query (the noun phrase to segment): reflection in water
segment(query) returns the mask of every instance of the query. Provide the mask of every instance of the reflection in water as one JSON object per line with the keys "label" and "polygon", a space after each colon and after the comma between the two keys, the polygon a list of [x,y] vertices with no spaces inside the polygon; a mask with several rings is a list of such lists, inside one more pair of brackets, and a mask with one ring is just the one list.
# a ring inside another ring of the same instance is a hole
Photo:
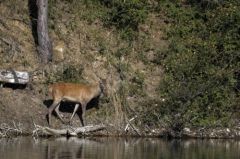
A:
{"label": "reflection in water", "polygon": [[0,158],[3,159],[147,159],[177,159],[181,158],[190,159],[240,159],[240,141],[230,140],[167,140],[152,138],[87,138],[83,139],[79,138],[59,138],[41,139],[35,140],[29,137],[22,137],[24,138],[4,139],[0,139]]}

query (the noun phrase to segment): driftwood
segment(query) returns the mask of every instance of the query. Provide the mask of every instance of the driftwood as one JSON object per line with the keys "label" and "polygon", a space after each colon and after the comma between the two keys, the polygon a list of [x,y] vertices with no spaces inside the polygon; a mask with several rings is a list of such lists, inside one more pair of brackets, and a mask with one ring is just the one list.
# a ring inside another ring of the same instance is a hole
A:
{"label": "driftwood", "polygon": [[105,129],[105,127],[104,125],[100,125],[90,126],[80,127],[74,128],[69,126],[69,127],[62,129],[55,129],[47,127],[36,125],[35,124],[35,129],[33,131],[33,136],[40,136],[38,135],[45,136],[78,136],[86,133],[99,131]]}
{"label": "driftwood", "polygon": [[7,83],[22,84],[27,84],[29,81],[29,73],[27,72],[23,72],[11,70],[0,70],[0,82]]}
{"label": "driftwood", "polygon": [[141,132],[133,125],[135,124],[130,123],[138,117],[136,114],[134,117],[127,121],[127,124],[124,130],[125,132],[129,132],[128,131],[130,127],[140,136],[141,136]]}

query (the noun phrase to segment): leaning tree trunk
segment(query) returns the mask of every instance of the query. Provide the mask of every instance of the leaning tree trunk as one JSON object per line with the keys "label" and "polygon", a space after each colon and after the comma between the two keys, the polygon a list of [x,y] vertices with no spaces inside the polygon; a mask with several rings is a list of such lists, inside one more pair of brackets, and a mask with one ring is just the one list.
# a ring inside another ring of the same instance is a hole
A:
{"label": "leaning tree trunk", "polygon": [[41,59],[43,63],[48,63],[52,58],[52,46],[51,42],[49,38],[48,31],[48,25],[47,21],[48,15],[48,0],[37,0],[38,12],[37,30],[38,36],[38,51],[40,55]]}

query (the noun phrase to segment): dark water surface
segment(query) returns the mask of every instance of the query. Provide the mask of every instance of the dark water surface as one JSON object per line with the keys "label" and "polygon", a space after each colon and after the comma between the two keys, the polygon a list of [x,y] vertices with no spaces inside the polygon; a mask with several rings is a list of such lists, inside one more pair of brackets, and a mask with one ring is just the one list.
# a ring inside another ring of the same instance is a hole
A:
{"label": "dark water surface", "polygon": [[68,138],[70,139],[63,138],[39,139],[35,140],[30,137],[20,137],[22,138],[6,139],[0,139],[0,159],[182,159],[180,158],[189,159],[240,159],[240,140],[168,140],[153,138],[84,138],[86,139],[78,138]]}

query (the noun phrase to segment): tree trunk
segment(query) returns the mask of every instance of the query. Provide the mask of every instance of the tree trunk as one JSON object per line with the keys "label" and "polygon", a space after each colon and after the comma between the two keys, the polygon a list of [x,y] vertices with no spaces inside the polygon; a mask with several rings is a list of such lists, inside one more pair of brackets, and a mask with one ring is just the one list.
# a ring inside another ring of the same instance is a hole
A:
{"label": "tree trunk", "polygon": [[48,15],[48,0],[37,0],[38,14],[37,28],[38,38],[38,51],[40,55],[41,59],[43,63],[47,63],[52,60],[52,44],[49,38],[48,31],[48,25],[47,21]]}

